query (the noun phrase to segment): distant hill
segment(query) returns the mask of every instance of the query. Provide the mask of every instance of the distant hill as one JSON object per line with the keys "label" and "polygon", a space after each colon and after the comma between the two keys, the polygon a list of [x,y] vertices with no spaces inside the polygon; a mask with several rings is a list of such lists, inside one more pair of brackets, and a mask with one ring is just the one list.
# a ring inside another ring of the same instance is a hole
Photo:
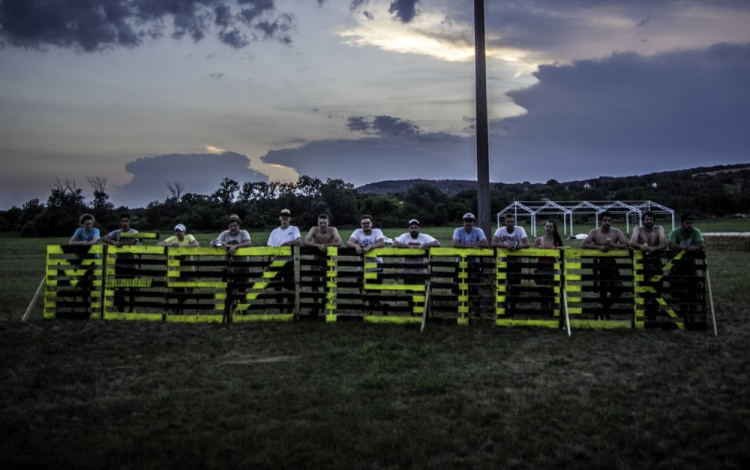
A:
{"label": "distant hill", "polygon": [[[604,176],[587,180],[581,180],[562,182],[551,180],[546,183],[512,183],[490,182],[490,189],[501,189],[507,186],[521,186],[526,190],[557,184],[566,187],[582,187],[588,183],[594,188],[606,182],[641,180],[646,180],[649,185],[655,183],[659,186],[662,180],[689,177],[713,176],[723,174],[729,175],[750,169],[750,163],[733,165],[724,165],[654,173],[649,174],[618,177]],[[449,196],[452,196],[466,190],[476,190],[477,182],[473,180],[443,180],[409,179],[407,180],[389,180],[371,183],[355,188],[361,194],[392,194],[401,193],[420,183],[432,184]]]}
{"label": "distant hill", "polygon": [[[390,180],[366,184],[355,189],[361,194],[392,194],[406,191],[412,187],[420,183],[430,184],[436,186],[447,195],[451,196],[466,190],[477,188],[477,182],[469,180],[437,180],[415,179],[407,180]],[[496,183],[492,183],[493,187]]]}

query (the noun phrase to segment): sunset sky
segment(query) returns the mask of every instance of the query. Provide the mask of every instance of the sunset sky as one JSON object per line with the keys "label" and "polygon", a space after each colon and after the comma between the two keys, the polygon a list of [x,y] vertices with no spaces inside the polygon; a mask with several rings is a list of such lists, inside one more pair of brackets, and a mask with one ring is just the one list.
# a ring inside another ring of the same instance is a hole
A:
{"label": "sunset sky", "polygon": [[[166,182],[182,182],[187,192],[211,194],[224,176],[240,181],[295,180],[300,173],[324,178],[341,178],[356,185],[388,179],[475,179],[473,0],[0,0],[0,209],[37,197],[45,201],[54,175],[73,180],[91,197],[86,175],[106,176],[112,202],[137,207],[168,197]],[[615,176],[750,161],[750,0],[486,0],[487,61],[490,126],[490,180],[508,182],[584,179],[604,175]]]}

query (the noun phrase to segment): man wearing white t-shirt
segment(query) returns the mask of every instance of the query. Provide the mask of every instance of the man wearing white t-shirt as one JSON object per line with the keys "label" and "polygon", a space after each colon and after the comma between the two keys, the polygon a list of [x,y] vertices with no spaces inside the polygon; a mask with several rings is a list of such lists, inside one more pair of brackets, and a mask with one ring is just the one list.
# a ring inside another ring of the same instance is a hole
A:
{"label": "man wearing white t-shirt", "polygon": [[347,242],[347,246],[354,248],[358,254],[362,254],[376,248],[380,248],[385,246],[384,235],[380,229],[374,229],[372,226],[372,217],[369,215],[361,215],[361,229],[356,229],[352,234]]}
{"label": "man wearing white t-shirt", "polygon": [[[416,219],[409,220],[409,232],[403,234],[394,240],[393,247],[400,248],[423,249],[433,247],[441,247],[440,242],[433,237],[427,234],[420,233],[420,222]],[[420,284],[424,282],[424,275],[427,274],[427,270],[424,266],[424,257],[410,256],[403,259],[404,269],[404,283],[408,285]]]}
{"label": "man wearing white t-shirt", "polygon": [[[506,214],[503,227],[498,228],[494,235],[491,246],[507,250],[511,252],[529,247],[529,241],[524,228],[515,225],[516,220],[514,214]],[[511,311],[515,306],[515,302],[511,299],[519,294],[519,288],[521,284],[521,274],[522,266],[518,257],[507,257],[507,275],[506,279],[507,291],[508,296],[504,306]]]}
{"label": "man wearing white t-shirt", "polygon": [[[363,254],[373,249],[384,247],[385,243],[384,235],[380,229],[374,229],[372,225],[372,217],[369,215],[361,215],[361,228],[354,231],[348,240],[346,246],[354,249],[359,254]],[[376,256],[375,261],[379,266],[382,264],[382,259]],[[382,279],[377,279],[370,281],[373,283],[381,283]],[[371,305],[379,305],[379,300],[374,300]],[[373,271],[381,270],[378,268]]]}
{"label": "man wearing white t-shirt", "polygon": [[524,228],[515,225],[516,222],[514,214],[506,214],[504,222],[504,226],[497,229],[492,240],[491,246],[512,251],[529,247],[529,241]]}
{"label": "man wearing white t-shirt", "polygon": [[268,239],[267,245],[271,247],[294,246],[301,246],[301,235],[299,229],[295,226],[290,225],[291,219],[291,212],[287,209],[283,209],[279,215],[280,226],[271,232]]}
{"label": "man wearing white t-shirt", "polygon": [[394,240],[393,246],[397,248],[406,248],[421,249],[441,246],[440,242],[433,237],[427,234],[420,233],[420,222],[416,219],[411,219],[409,222],[409,231],[401,235]]}
{"label": "man wearing white t-shirt", "polygon": [[[291,213],[289,209],[282,209],[279,216],[280,226],[272,231],[269,236],[267,245],[271,247],[296,246],[301,246],[301,235],[299,229],[295,226],[290,225],[291,219]],[[274,261],[286,261],[285,265],[279,270],[278,280],[282,282],[289,282],[294,280],[294,264],[289,262],[294,258],[284,256],[274,258]],[[283,299],[277,297],[277,302],[283,302]],[[287,313],[291,313],[292,308],[287,308]],[[276,291],[282,288],[277,286]],[[294,290],[293,285],[291,290]]]}

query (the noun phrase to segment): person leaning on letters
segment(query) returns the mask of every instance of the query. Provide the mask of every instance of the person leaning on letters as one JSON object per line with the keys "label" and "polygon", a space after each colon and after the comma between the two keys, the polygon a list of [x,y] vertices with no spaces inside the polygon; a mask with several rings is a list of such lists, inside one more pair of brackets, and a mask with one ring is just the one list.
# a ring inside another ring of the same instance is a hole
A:
{"label": "person leaning on letters", "polygon": [[[175,235],[157,243],[157,246],[170,247],[199,247],[199,243],[193,235],[187,234],[185,225],[181,224],[177,224],[174,228]],[[196,266],[190,266],[185,269],[184,267],[180,270],[178,282],[194,282],[195,279],[193,275],[196,270]],[[185,299],[178,296],[178,306],[173,313],[181,314]],[[173,293],[180,294],[186,292],[192,292],[194,288],[174,288]],[[193,256],[175,256],[174,258],[181,261],[193,261]]]}
{"label": "person leaning on letters", "polygon": [[[599,250],[606,253],[611,250],[626,249],[630,246],[628,241],[620,230],[611,226],[613,215],[606,211],[600,214],[601,227],[591,230],[586,239],[581,243],[581,248],[586,249]],[[594,264],[593,273],[595,277],[599,277],[598,288],[603,310],[608,311],[612,306],[615,298],[619,298],[621,294],[619,268],[616,260],[607,258],[594,258]],[[604,316],[609,320],[610,314],[605,312]]]}
{"label": "person leaning on letters", "polygon": [[[328,246],[340,246],[342,241],[337,229],[329,225],[330,221],[328,215],[321,213],[318,217],[318,225],[311,228],[303,241],[303,246],[315,247],[322,253],[314,256],[312,270],[314,273],[312,275],[314,282],[324,285],[325,279],[324,274],[326,270],[326,254]],[[312,310],[310,315],[317,315],[326,302],[325,297],[321,297]],[[320,286],[313,285],[311,289],[316,292],[320,291]]]}
{"label": "person leaning on letters", "polygon": [[[120,228],[109,233],[101,239],[103,243],[117,247],[138,245],[138,238],[121,238],[122,233],[136,234],[139,232],[131,227],[131,215],[127,212],[120,213]],[[121,271],[136,270],[136,261],[139,255],[128,253],[118,253],[115,262],[115,271],[117,279],[134,279],[136,275],[130,274],[122,274]],[[124,308],[124,301],[123,288],[119,287],[115,289],[114,301],[115,305],[119,312],[123,312]],[[128,288],[131,292],[130,299],[130,312],[133,313],[133,306],[134,298],[132,294],[132,288]]]}
{"label": "person leaning on letters", "polygon": [[[428,234],[420,233],[420,222],[416,219],[409,220],[409,231],[401,235],[394,240],[393,246],[397,248],[401,248],[422,249],[441,246],[440,242]],[[423,284],[427,273],[427,269],[424,264],[426,258],[417,256],[409,256],[402,259],[405,285],[416,285]]]}
{"label": "person leaning on letters", "polygon": [[661,296],[663,289],[662,262],[658,256],[653,253],[667,248],[667,240],[663,226],[655,225],[656,217],[652,211],[643,212],[641,219],[643,226],[635,227],[630,242],[631,249],[643,252],[644,281],[640,282],[642,286],[652,288],[657,292],[644,294],[645,299],[644,307],[647,320],[652,321],[656,319],[659,309],[657,298]]}
{"label": "person leaning on letters", "polygon": [[[703,298],[702,293],[704,289],[703,280],[699,276],[693,259],[683,259],[674,261],[674,266],[670,272],[669,280],[672,296],[678,299],[681,313],[689,313],[697,311],[697,302]],[[684,214],[681,218],[681,226],[670,233],[668,244],[670,250],[690,252],[703,251],[705,247],[705,240],[701,231],[694,227],[695,217],[691,214]],[[686,322],[693,319],[689,317],[685,317]]]}
{"label": "person leaning on letters", "polygon": [[[383,233],[380,229],[373,228],[372,216],[368,215],[361,215],[361,228],[354,231],[348,240],[346,246],[354,249],[359,255],[366,253],[373,249],[385,247],[385,239]],[[382,259],[378,257],[374,259],[380,268],[382,264]]]}
{"label": "person leaning on letters", "polygon": [[[489,247],[489,243],[487,238],[482,229],[474,226],[476,218],[473,213],[467,213],[462,216],[463,226],[454,230],[452,241],[453,248],[466,248],[483,249]],[[468,263],[468,282],[473,284],[481,281],[481,271],[480,258],[475,257],[466,259]],[[456,260],[456,270],[453,281],[457,284],[461,283],[458,276],[460,268],[458,264],[461,260],[460,258]],[[458,286],[452,291],[458,294]]]}
{"label": "person leaning on letters", "polygon": [[[302,244],[300,230],[295,226],[290,225],[292,215],[290,209],[284,209],[280,211],[279,220],[280,226],[272,231],[269,236],[267,243],[269,247],[299,246]],[[294,268],[293,257],[289,256],[281,256],[273,258],[273,261],[284,261],[285,263],[282,267],[278,269],[276,280],[286,283],[294,281]],[[291,313],[293,309],[290,307],[286,309],[286,313]],[[277,303],[283,303],[283,299],[277,297]],[[278,291],[284,288],[277,286],[276,289]]]}
{"label": "person leaning on letters", "polygon": [[[504,221],[504,226],[496,230],[490,247],[504,249],[512,252],[529,247],[529,240],[524,228],[515,225],[516,220],[514,214],[506,214]],[[509,257],[506,258],[507,262],[507,275],[506,282],[508,298],[505,303],[505,307],[510,310],[514,308],[515,302],[509,299],[519,295],[520,291],[522,264],[519,257]]]}

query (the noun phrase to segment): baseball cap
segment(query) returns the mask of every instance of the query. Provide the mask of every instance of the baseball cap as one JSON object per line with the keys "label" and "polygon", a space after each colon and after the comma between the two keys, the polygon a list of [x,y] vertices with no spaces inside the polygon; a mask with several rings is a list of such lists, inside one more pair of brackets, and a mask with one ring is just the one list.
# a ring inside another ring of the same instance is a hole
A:
{"label": "baseball cap", "polygon": [[289,209],[282,209],[280,212],[280,216],[287,216],[291,217],[291,213]]}
{"label": "baseball cap", "polygon": [[177,230],[183,231],[181,232],[186,232],[186,227],[182,224],[177,224],[174,228],[175,232]]}
{"label": "baseball cap", "polygon": [[474,220],[476,219],[473,213],[467,213],[463,215],[462,219],[465,220],[469,219]]}
{"label": "baseball cap", "polygon": [[691,214],[689,213],[682,215],[681,220],[683,222],[689,220],[695,220],[695,217]]}
{"label": "baseball cap", "polygon": [[416,219],[411,219],[410,221],[409,219],[408,225],[414,225],[412,224],[419,225],[420,225],[420,222]]}

